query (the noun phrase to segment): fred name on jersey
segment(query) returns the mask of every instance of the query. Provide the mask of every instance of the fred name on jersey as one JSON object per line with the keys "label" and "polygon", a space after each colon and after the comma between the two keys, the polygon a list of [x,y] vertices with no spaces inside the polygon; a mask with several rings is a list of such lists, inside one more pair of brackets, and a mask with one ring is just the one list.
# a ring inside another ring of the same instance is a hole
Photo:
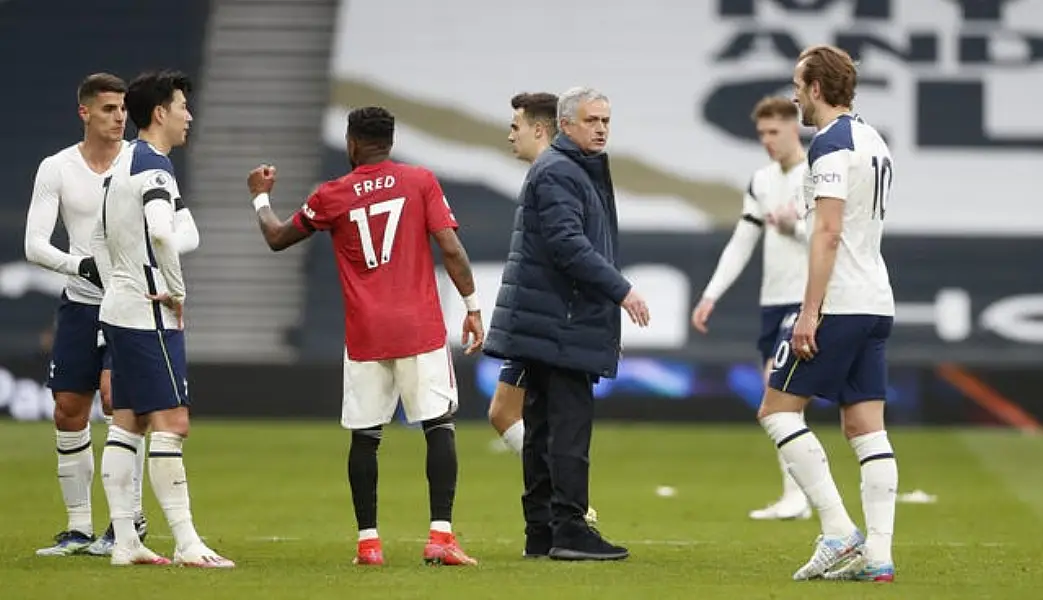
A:
{"label": "fred name on jersey", "polygon": [[384,190],[393,188],[397,182],[393,175],[388,174],[377,177],[373,179],[368,179],[356,182],[352,185],[356,196],[360,196],[371,193],[377,190]]}
{"label": "fred name on jersey", "polygon": [[[397,183],[395,176],[388,174],[378,176],[374,178],[354,182],[352,186],[354,192],[357,197],[360,197],[378,190],[388,190],[394,188]],[[301,208],[301,212],[310,220],[315,220],[317,215],[315,211],[305,202]]]}

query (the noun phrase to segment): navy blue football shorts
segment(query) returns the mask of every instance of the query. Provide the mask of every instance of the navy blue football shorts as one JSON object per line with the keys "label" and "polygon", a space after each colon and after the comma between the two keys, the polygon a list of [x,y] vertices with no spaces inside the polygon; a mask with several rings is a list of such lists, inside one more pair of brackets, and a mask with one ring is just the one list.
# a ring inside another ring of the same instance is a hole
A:
{"label": "navy blue football shorts", "polygon": [[499,376],[499,381],[516,387],[522,388],[526,388],[526,369],[524,364],[510,360],[505,360],[501,366]]}
{"label": "navy blue football shorts", "polygon": [[809,361],[800,360],[793,352],[788,338],[778,345],[774,356],[769,383],[771,388],[799,396],[807,397],[818,396],[842,405],[847,405],[869,400],[886,400],[887,382],[886,343],[893,326],[893,317],[873,315],[823,315],[816,334],[818,353]]}
{"label": "navy blue football shorts", "polygon": [[142,330],[119,327],[103,323],[102,325],[112,356],[112,396],[114,409],[129,409],[140,415],[189,405],[187,387],[187,363],[183,330]]}
{"label": "navy blue football shorts", "polygon": [[775,355],[775,351],[779,343],[789,338],[790,332],[800,310],[800,303],[796,304],[765,306],[761,307],[761,326],[760,335],[757,342],[757,347],[761,357],[761,365],[765,364]]}
{"label": "navy blue football shorts", "polygon": [[63,293],[57,313],[57,323],[52,348],[51,362],[48,375],[47,387],[56,392],[92,393],[99,389],[102,370],[111,369],[111,357],[100,329],[99,316],[100,306],[72,301]]}

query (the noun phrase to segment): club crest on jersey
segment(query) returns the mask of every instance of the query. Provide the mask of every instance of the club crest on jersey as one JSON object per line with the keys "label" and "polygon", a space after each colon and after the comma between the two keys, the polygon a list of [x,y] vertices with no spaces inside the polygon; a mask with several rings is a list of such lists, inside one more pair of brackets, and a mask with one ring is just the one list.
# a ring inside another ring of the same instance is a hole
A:
{"label": "club crest on jersey", "polygon": [[169,176],[161,171],[155,173],[149,178],[147,188],[166,188],[170,182]]}

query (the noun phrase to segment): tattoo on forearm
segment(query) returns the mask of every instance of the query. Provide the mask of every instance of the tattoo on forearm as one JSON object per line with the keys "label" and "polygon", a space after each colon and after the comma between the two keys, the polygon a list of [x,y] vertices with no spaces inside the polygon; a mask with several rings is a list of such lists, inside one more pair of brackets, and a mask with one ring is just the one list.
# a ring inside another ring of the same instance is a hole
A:
{"label": "tattoo on forearm", "polygon": [[462,295],[467,296],[474,292],[475,286],[472,271],[468,259],[464,253],[460,257],[446,258],[445,263],[446,270],[457,289]]}

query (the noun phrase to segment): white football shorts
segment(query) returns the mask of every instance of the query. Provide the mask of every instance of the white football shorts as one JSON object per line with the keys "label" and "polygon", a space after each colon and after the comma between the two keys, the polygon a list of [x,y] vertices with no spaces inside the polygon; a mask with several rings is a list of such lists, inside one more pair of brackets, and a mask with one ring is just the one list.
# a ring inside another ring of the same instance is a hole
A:
{"label": "white football shorts", "polygon": [[362,429],[387,424],[393,419],[400,397],[406,418],[411,424],[455,413],[458,405],[458,393],[451,356],[446,346],[434,350],[420,355],[398,359],[357,362],[349,359],[345,350],[343,389],[342,426],[347,429]]}

